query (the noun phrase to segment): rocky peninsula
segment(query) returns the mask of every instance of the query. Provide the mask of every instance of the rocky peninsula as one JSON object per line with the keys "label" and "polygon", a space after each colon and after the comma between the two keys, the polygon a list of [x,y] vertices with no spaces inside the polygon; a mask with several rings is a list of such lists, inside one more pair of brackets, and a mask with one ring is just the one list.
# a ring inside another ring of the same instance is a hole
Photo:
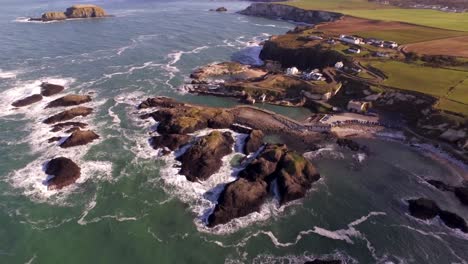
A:
{"label": "rocky peninsula", "polygon": [[71,19],[94,18],[98,18],[107,17],[111,16],[105,12],[103,8],[95,5],[74,5],[71,7],[67,8],[65,12],[46,12],[39,18],[30,18],[29,21],[40,21],[45,22]]}

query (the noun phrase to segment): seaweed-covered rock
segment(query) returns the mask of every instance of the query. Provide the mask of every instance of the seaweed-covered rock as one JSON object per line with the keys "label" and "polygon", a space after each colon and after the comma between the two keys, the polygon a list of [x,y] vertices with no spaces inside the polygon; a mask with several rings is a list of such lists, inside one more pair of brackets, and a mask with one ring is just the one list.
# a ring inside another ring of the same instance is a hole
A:
{"label": "seaweed-covered rock", "polygon": [[235,218],[245,216],[253,212],[258,211],[268,195],[268,187],[267,183],[261,180],[255,181],[250,181],[240,177],[239,179],[226,185],[225,189],[221,193],[213,213],[208,217],[208,226],[212,227],[217,225],[226,223]]}
{"label": "seaweed-covered rock", "polygon": [[46,169],[46,174],[55,176],[48,181],[48,189],[60,189],[64,187],[74,183],[80,176],[81,171],[79,167],[71,160],[67,158],[63,157],[58,157],[60,158],[55,158],[48,162]]}
{"label": "seaweed-covered rock", "polygon": [[283,204],[290,201],[302,198],[311,187],[312,183],[319,180],[320,176],[315,167],[307,160],[299,154],[292,152],[287,152],[282,158],[278,165],[277,177],[278,189],[280,196],[280,203]]}
{"label": "seaweed-covered rock", "polygon": [[59,93],[63,91],[65,86],[43,82],[41,85],[41,95],[46,97],[54,95]]}
{"label": "seaweed-covered rock", "polygon": [[166,135],[156,136],[151,138],[150,141],[150,145],[155,149],[163,148],[166,147],[172,151],[173,151],[188,143],[190,141],[191,137],[192,136],[187,135],[175,134],[164,134]]}
{"label": "seaweed-covered rock", "polygon": [[99,135],[90,130],[82,131],[83,130],[78,130],[74,132],[60,145],[60,147],[65,148],[73,147],[76,146],[85,145],[99,138]]}
{"label": "seaweed-covered rock", "polygon": [[43,122],[47,124],[51,124],[59,122],[61,122],[72,119],[78,116],[83,116],[83,117],[87,116],[92,113],[93,109],[92,108],[82,107],[74,107],[76,108],[69,109],[52,116],[44,120]]}
{"label": "seaweed-covered rock", "polygon": [[222,133],[218,131],[213,131],[208,135],[203,137],[181,156],[178,159],[182,164],[180,172],[183,176],[184,174],[189,181],[206,180],[220,169],[222,164],[222,158],[232,152],[232,146],[234,142],[230,132],[226,132]]}
{"label": "seaweed-covered rock", "polygon": [[255,152],[260,148],[263,144],[264,133],[260,130],[252,130],[246,140],[244,148],[244,153],[247,154]]}
{"label": "seaweed-covered rock", "polygon": [[63,97],[57,99],[47,104],[46,108],[59,107],[73,106],[78,105],[89,102],[91,101],[91,97],[87,95],[78,95],[70,94],[72,95],[67,95]]}
{"label": "seaweed-covered rock", "polygon": [[22,99],[16,101],[12,103],[12,106],[17,107],[22,107],[30,105],[37,102],[41,101],[43,97],[39,94],[35,94],[30,96],[29,96]]}
{"label": "seaweed-covered rock", "polygon": [[420,199],[416,199],[408,200],[409,206],[409,210],[411,215],[417,218],[425,220],[435,218],[433,217],[437,216],[440,211],[440,209],[438,205],[433,201],[425,198],[418,198]]}

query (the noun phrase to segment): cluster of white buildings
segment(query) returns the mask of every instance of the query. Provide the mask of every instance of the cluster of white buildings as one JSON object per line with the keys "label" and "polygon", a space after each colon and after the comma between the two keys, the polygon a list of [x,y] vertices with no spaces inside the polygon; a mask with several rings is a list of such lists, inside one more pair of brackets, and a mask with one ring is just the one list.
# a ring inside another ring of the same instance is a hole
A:
{"label": "cluster of white buildings", "polygon": [[[302,73],[302,74],[301,78],[305,79],[305,80],[324,81],[326,80],[322,73],[317,69],[307,73],[307,72]],[[298,68],[294,67],[289,67],[291,68],[287,68],[285,73],[288,75],[294,76],[298,76],[301,75],[301,73]]]}
{"label": "cluster of white buildings", "polygon": [[[391,41],[385,41],[373,38],[365,39],[353,36],[343,34],[339,36],[339,40],[343,42],[348,44],[357,45],[366,44],[376,46],[376,47],[387,48],[395,49],[399,46],[397,42]],[[360,53],[360,49],[355,49],[356,51],[359,50],[359,52],[353,52],[354,53]],[[352,52],[352,51],[350,49],[349,51]]]}

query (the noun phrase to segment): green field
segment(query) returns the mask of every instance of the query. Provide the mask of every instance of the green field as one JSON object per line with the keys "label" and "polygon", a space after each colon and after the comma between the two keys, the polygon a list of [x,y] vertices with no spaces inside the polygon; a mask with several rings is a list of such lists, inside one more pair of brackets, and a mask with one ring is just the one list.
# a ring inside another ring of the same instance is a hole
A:
{"label": "green field", "polygon": [[447,110],[462,113],[468,116],[468,72],[437,68],[427,67],[419,65],[393,61],[386,62],[372,62],[371,65],[384,72],[389,77],[382,84],[400,89],[419,92],[435,96],[442,99],[437,107],[443,110]]}
{"label": "green field", "polygon": [[376,20],[404,22],[414,24],[438,28],[462,31],[468,31],[468,13],[451,13],[425,9],[403,9],[394,7],[390,8],[390,7],[368,2],[367,0],[299,0],[297,1],[286,2],[282,4],[295,6],[303,9],[332,11],[352,16],[363,18]]}

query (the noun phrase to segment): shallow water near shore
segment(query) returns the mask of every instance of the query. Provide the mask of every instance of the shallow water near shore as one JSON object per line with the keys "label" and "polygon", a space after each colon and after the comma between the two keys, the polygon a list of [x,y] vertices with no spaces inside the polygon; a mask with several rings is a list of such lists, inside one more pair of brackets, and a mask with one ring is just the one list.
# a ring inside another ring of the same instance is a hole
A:
{"label": "shallow water near shore", "polygon": [[[468,219],[468,208],[462,206],[452,194],[441,192],[424,183],[423,178],[440,179],[456,185],[462,180],[442,165],[403,144],[376,139],[359,139],[371,149],[368,156],[329,146],[307,155],[317,166],[323,177],[304,199],[279,209],[272,199],[261,212],[214,232],[200,226],[198,211],[206,206],[203,201],[181,197],[181,182],[177,179],[170,160],[156,159],[157,153],[148,146],[148,131],[153,124],[139,120],[135,105],[148,96],[167,95],[183,101],[215,106],[233,106],[238,103],[232,99],[188,95],[179,91],[193,68],[212,62],[239,59],[246,63],[255,63],[259,50],[258,43],[271,35],[283,33],[294,26],[286,22],[241,16],[233,12],[248,6],[246,2],[179,1],[98,1],[114,18],[45,23],[24,23],[26,16],[37,16],[45,10],[63,10],[76,2],[17,1],[5,0],[0,11],[0,151],[0,263],[301,263],[316,257],[342,259],[350,263],[468,263],[468,235],[446,228],[439,220],[418,221],[408,215],[405,200],[414,197],[426,197],[436,200],[439,205]],[[95,113],[85,119],[102,138],[94,144],[64,151],[46,142],[49,128],[39,123],[52,112],[43,110],[44,103],[14,111],[9,105],[15,100],[38,91],[38,84],[43,80],[64,83],[67,92],[92,93]],[[48,192],[42,182],[45,178],[41,165],[55,155],[71,155],[82,168],[84,177],[74,186],[58,192]],[[311,114],[308,110],[264,105],[267,109],[301,120]],[[225,5],[230,12],[221,14],[206,10]],[[224,167],[218,178],[228,180],[231,169]]]}

